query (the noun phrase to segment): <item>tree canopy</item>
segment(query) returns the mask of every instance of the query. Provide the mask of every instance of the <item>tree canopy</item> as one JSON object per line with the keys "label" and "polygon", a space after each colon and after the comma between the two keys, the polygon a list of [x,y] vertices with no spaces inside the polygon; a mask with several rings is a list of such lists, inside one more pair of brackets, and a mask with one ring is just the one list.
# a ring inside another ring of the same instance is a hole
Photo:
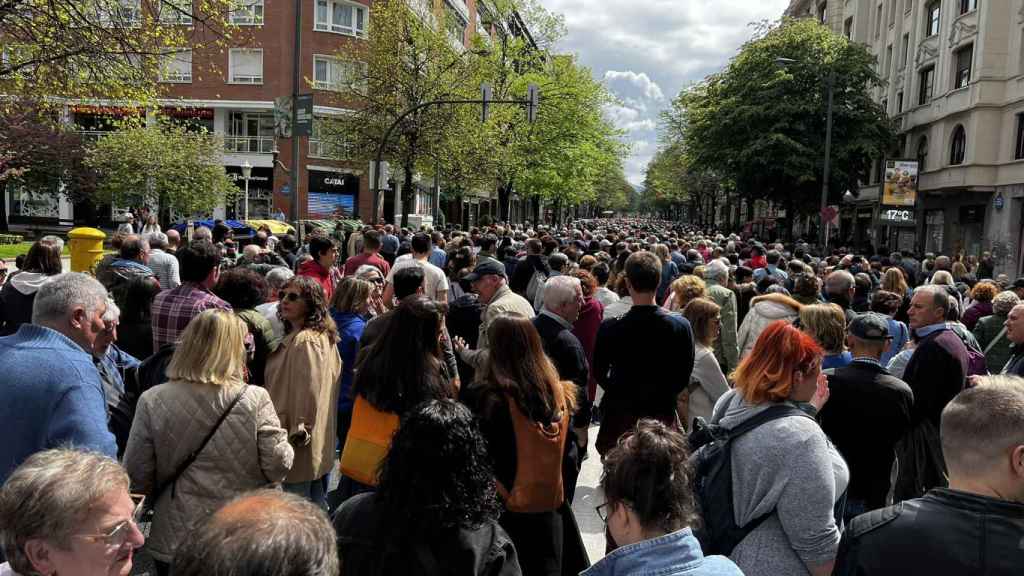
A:
{"label": "tree canopy", "polygon": [[872,162],[893,146],[894,130],[882,107],[871,99],[870,90],[882,83],[875,69],[875,57],[862,45],[853,43],[811,19],[786,20],[762,27],[752,40],[748,41],[723,71],[710,75],[702,82],[682,90],[662,119],[662,151],[647,169],[653,194],[678,197],[684,175],[718,174],[732,181],[740,193],[750,199],[771,199],[799,213],[816,213],[823,169],[828,85],[834,94],[830,189],[830,201],[838,201],[845,189],[857,190],[859,180],[866,180]]}

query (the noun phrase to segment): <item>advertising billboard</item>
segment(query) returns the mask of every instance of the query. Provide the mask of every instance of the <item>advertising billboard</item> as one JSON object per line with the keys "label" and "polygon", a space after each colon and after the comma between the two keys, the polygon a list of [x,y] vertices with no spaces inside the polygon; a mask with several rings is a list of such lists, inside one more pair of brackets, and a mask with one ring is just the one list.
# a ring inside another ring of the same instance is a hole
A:
{"label": "advertising billboard", "polygon": [[918,162],[914,160],[885,160],[885,177],[881,204],[887,206],[896,206],[913,207],[916,203],[918,180]]}

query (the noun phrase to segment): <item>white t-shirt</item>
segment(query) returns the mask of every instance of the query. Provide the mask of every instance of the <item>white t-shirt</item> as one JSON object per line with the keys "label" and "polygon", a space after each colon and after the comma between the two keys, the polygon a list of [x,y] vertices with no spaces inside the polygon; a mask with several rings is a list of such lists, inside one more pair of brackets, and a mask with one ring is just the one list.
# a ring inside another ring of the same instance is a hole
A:
{"label": "white t-shirt", "polygon": [[441,292],[446,292],[449,288],[449,282],[444,272],[438,267],[426,261],[416,260],[412,258],[406,259],[398,259],[391,268],[386,280],[390,284],[393,280],[394,275],[396,271],[402,269],[412,266],[420,266],[424,272],[424,294],[433,299],[438,301]]}

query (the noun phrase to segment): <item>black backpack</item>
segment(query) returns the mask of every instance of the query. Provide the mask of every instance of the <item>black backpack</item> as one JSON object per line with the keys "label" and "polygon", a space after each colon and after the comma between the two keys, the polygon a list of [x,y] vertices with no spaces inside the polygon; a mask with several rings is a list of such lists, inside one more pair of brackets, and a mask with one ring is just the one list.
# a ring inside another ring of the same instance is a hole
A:
{"label": "black backpack", "polygon": [[688,440],[691,451],[690,464],[693,471],[693,491],[703,519],[702,525],[693,531],[705,555],[730,555],[736,546],[774,512],[774,510],[752,520],[744,526],[737,526],[735,519],[732,475],[731,470],[731,444],[733,440],[769,421],[791,416],[812,417],[791,404],[780,404],[770,407],[733,428],[728,429],[718,424],[709,425],[701,418],[696,419]]}

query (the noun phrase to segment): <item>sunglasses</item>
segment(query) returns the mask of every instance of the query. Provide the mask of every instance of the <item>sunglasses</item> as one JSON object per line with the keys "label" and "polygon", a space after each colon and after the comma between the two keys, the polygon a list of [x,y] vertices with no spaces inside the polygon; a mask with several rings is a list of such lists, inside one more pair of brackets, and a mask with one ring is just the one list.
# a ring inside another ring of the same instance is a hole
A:
{"label": "sunglasses", "polygon": [[137,494],[129,495],[135,505],[130,518],[119,523],[108,532],[104,534],[94,534],[74,535],[77,537],[97,542],[101,542],[107,547],[110,552],[121,548],[125,545],[132,532],[132,527],[138,530],[138,525],[144,510],[145,495]]}
{"label": "sunglasses", "polygon": [[282,291],[278,293],[279,299],[283,301],[294,302],[299,301],[300,297],[299,293]]}

